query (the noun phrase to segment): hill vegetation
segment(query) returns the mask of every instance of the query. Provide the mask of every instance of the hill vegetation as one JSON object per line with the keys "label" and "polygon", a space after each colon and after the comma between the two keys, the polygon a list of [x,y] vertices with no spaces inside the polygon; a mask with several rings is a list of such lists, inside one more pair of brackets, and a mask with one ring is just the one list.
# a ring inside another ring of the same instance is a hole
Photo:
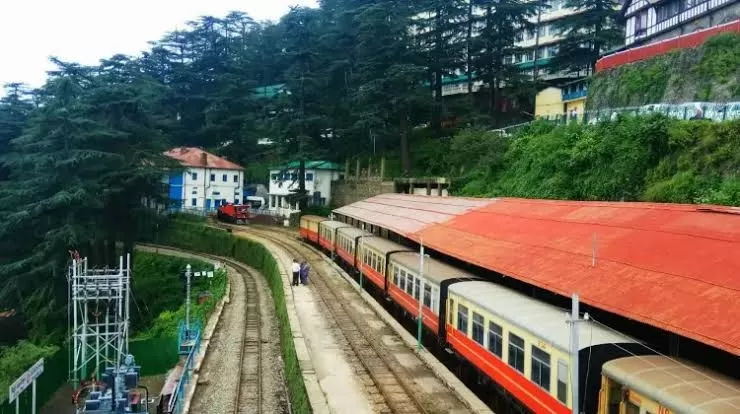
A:
{"label": "hill vegetation", "polygon": [[475,129],[466,130],[455,136],[446,149],[441,148],[436,162],[446,164],[446,168],[454,178],[453,194],[469,196],[500,196],[580,200],[647,201],[683,203],[707,203],[740,206],[740,121],[717,123],[706,121],[681,121],[658,115],[648,117],[625,117],[595,125],[572,124],[561,126],[538,122],[530,126],[513,140],[493,133]]}
{"label": "hill vegetation", "polygon": [[698,101],[726,102],[740,99],[740,33],[727,33],[712,37],[700,47],[684,49],[650,59],[621,66],[595,74],[590,82],[587,103],[588,109],[596,109],[625,107],[656,103],[680,103]]}

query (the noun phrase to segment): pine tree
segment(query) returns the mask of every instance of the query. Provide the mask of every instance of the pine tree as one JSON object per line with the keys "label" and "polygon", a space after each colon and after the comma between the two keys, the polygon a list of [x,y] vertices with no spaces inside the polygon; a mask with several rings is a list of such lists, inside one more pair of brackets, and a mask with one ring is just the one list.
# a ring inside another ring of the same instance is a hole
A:
{"label": "pine tree", "polygon": [[623,28],[620,17],[620,0],[567,0],[565,6],[573,9],[578,13],[566,19],[562,19],[557,27],[565,36],[559,47],[558,53],[553,61],[553,65],[563,69],[582,73],[586,75],[593,73],[596,62],[601,54],[622,44],[623,38]]}
{"label": "pine tree", "polygon": [[501,91],[504,85],[510,86],[523,82],[523,76],[519,69],[512,63],[506,63],[505,58],[520,51],[514,46],[517,32],[524,28],[529,28],[533,25],[529,20],[535,13],[539,4],[535,2],[521,2],[517,0],[478,0],[478,5],[483,11],[481,34],[474,41],[472,63],[479,78],[488,85],[489,98],[488,113],[495,118],[499,113],[501,106]]}
{"label": "pine tree", "polygon": [[[5,84],[6,96],[0,99],[0,157],[9,152],[10,148],[10,142],[21,135],[33,106],[29,98],[31,93],[26,86],[20,83]],[[0,159],[0,182],[7,180],[10,172]]]}

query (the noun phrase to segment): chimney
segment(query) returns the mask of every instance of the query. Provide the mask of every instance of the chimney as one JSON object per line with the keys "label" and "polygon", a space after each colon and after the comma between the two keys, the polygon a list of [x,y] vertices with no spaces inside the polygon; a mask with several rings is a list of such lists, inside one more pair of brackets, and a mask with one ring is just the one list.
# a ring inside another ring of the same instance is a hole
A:
{"label": "chimney", "polygon": [[207,166],[208,165],[207,154],[206,152],[202,152],[200,156],[201,163],[203,166]]}

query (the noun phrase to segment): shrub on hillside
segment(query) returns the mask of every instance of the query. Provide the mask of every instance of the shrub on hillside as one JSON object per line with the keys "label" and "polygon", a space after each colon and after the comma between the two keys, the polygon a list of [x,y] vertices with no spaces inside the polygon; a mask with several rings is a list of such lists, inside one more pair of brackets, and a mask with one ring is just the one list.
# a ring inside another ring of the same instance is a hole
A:
{"label": "shrub on hillside", "polygon": [[641,200],[667,202],[707,202],[739,206],[740,136],[740,121],[717,123],[706,121],[681,121],[657,115],[646,117],[625,117],[593,125],[572,123],[563,127],[537,123],[515,137],[506,145],[489,145],[492,141],[481,131],[467,130],[454,139],[450,156],[464,172],[458,176],[453,188],[458,195],[479,196],[502,196],[558,199],[628,201]]}

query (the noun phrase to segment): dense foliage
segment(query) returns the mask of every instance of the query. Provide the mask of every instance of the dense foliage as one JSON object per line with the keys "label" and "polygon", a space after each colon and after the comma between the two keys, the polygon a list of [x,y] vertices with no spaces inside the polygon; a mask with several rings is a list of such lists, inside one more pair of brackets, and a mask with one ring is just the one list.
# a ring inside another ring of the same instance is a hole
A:
{"label": "dense foliage", "polygon": [[456,177],[455,186],[457,194],[561,199],[628,201],[638,200],[683,203],[705,203],[740,206],[740,122],[681,121],[657,115],[649,118],[626,117],[594,125],[572,123],[565,126],[555,126],[545,123],[536,123],[512,140],[491,133],[469,130],[457,135],[450,145],[448,160],[450,169]]}
{"label": "dense foliage", "polygon": [[740,100],[740,33],[727,33],[711,37],[701,47],[685,49],[597,73],[590,81],[587,104],[590,109],[596,109],[635,106],[654,103],[680,103],[696,101],[709,101],[718,102]]}
{"label": "dense foliage", "polygon": [[[0,100],[0,265],[0,309],[15,309],[28,320],[31,339],[55,341],[64,336],[66,291],[65,270],[70,250],[77,250],[97,266],[114,262],[117,242],[130,252],[142,210],[142,200],[158,200],[163,194],[161,179],[164,170],[180,168],[161,154],[174,146],[201,146],[247,166],[247,180],[265,182],[267,164],[296,158],[302,167],[313,156],[336,161],[359,155],[398,153],[397,174],[410,175],[425,143],[414,140],[416,126],[428,123],[434,139],[450,134],[442,128],[455,122],[487,125],[505,123],[512,113],[510,104],[505,112],[504,87],[531,96],[532,84],[502,58],[517,51],[512,47],[517,29],[528,25],[525,18],[534,16],[533,6],[510,0],[505,6],[489,0],[424,1],[364,0],[321,0],[318,8],[294,8],[276,23],[258,23],[242,12],[233,12],[224,17],[205,16],[188,23],[186,30],[168,33],[139,56],[116,55],[89,67],[52,58],[56,66],[43,87],[33,91],[20,84],[7,84],[5,97]],[[474,74],[485,82],[481,103],[471,98],[453,104],[441,96],[443,76],[465,73],[471,86]],[[295,197],[303,204],[306,200],[302,179]],[[272,140],[273,145],[258,145],[261,138]]]}
{"label": "dense foliage", "polygon": [[[132,330],[137,337],[162,336],[170,336],[175,334],[179,321],[184,319],[185,278],[181,275],[188,263],[192,266],[193,271],[213,270],[213,265],[196,259],[160,255],[144,252],[137,253],[133,271],[134,275],[133,284]],[[206,317],[224,293],[227,282],[226,275],[222,270],[217,270],[213,278],[191,277],[191,300],[193,320],[204,322]],[[198,296],[207,292],[211,294],[203,303],[198,303]]]}

